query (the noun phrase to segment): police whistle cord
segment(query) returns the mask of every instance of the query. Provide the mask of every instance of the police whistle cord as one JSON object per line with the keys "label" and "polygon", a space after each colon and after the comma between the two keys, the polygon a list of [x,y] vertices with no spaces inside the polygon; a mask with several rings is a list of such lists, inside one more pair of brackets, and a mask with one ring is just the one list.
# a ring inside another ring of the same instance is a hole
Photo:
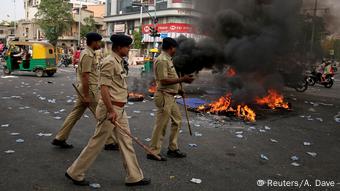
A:
{"label": "police whistle cord", "polygon": [[[146,151],[146,153],[150,154],[157,158],[159,160],[161,160],[161,157],[158,155],[153,153],[149,147],[144,144],[137,138],[133,136],[132,135],[132,134],[125,129],[121,127],[119,123],[115,122],[114,121],[114,125],[117,127],[124,133],[131,138],[140,146]],[[81,100],[84,100],[83,96],[81,94],[78,89],[75,85],[76,84],[72,84],[72,85],[76,91]],[[91,112],[95,114],[95,113],[90,107],[88,108],[92,111]]]}
{"label": "police whistle cord", "polygon": [[181,91],[182,91],[182,95],[181,95],[183,100],[183,104],[185,111],[187,123],[189,131],[190,136],[192,136],[192,132],[191,127],[189,120],[189,117],[186,103],[185,98],[185,93],[183,88],[182,83],[180,83]]}

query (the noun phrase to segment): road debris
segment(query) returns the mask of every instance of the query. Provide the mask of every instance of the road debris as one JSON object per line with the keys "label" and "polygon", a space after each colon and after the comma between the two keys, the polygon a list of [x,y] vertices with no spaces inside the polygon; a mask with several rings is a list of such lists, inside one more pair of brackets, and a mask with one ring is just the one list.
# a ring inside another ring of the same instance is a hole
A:
{"label": "road debris", "polygon": [[23,143],[25,141],[22,139],[17,139],[16,142],[19,143]]}
{"label": "road debris", "polygon": [[169,176],[170,180],[175,179],[175,176],[170,176],[170,178]]}
{"label": "road debris", "polygon": [[243,135],[241,134],[237,134],[236,137],[239,138],[243,138]]}
{"label": "road debris", "polygon": [[42,137],[43,136],[47,137],[52,136],[52,133],[41,133],[41,132],[36,135]]}
{"label": "road debris", "polygon": [[315,118],[315,120],[317,120],[321,122],[323,122],[323,119],[321,118]]}
{"label": "road debris", "polygon": [[317,153],[313,152],[306,152],[307,154],[313,157],[316,157],[317,155]]}
{"label": "road debris", "polygon": [[309,142],[304,142],[303,145],[306,146],[311,146],[311,143]]}
{"label": "road debris", "polygon": [[154,113],[150,113],[150,116],[154,117],[156,115]]}
{"label": "road debris", "polygon": [[198,124],[194,124],[195,127],[200,127],[200,125]]}
{"label": "road debris", "polygon": [[274,139],[270,139],[270,141],[274,143],[278,143],[278,141]]}
{"label": "road debris", "polygon": [[9,124],[2,124],[1,127],[9,127]]}
{"label": "road debris", "polygon": [[266,130],[260,129],[258,130],[262,133],[266,132]]}
{"label": "road debris", "polygon": [[133,113],[140,113],[142,112],[138,110],[134,110]]}
{"label": "road debris", "polygon": [[89,118],[89,116],[85,114],[84,113],[84,118]]}
{"label": "road debris", "polygon": [[128,105],[134,105],[134,103],[132,102],[127,102]]}
{"label": "road debris", "polygon": [[294,161],[298,161],[299,159],[299,157],[298,157],[294,155],[294,157],[293,155],[290,159]]}
{"label": "road debris", "polygon": [[191,144],[193,143],[189,144],[188,143],[189,147],[198,147],[198,145],[196,144]]}
{"label": "road debris", "polygon": [[340,112],[338,112],[338,114],[334,116],[334,120],[338,123],[340,123]]}
{"label": "road debris", "polygon": [[89,187],[90,186],[92,188],[97,189],[101,188],[101,185],[97,183],[90,183]]}
{"label": "road debris", "polygon": [[190,182],[198,184],[202,183],[202,180],[201,179],[193,178],[190,180]]}
{"label": "road debris", "polygon": [[55,118],[54,116],[54,119],[59,120],[62,118],[60,116],[56,116]]}
{"label": "road debris", "polygon": [[152,140],[150,138],[146,138],[145,141],[150,142]]}
{"label": "road debris", "polygon": [[266,160],[267,160],[268,162],[269,158],[263,154],[261,154],[260,157],[261,159]]}
{"label": "road debris", "polygon": [[10,135],[15,136],[20,134],[21,133],[12,132],[14,133],[10,133]]}
{"label": "road debris", "polygon": [[15,152],[14,150],[8,150],[3,152],[7,153],[5,154],[11,154]]}
{"label": "road debris", "polygon": [[294,163],[291,163],[291,165],[297,167],[302,166],[298,163],[296,162],[292,162]]}
{"label": "road debris", "polygon": [[194,132],[194,136],[199,137],[203,136],[202,135],[202,134],[198,132]]}
{"label": "road debris", "polygon": [[265,130],[271,130],[271,128],[267,126],[264,126]]}
{"label": "road debris", "polygon": [[56,99],[48,99],[49,104],[50,103],[54,103],[52,104],[56,103]]}

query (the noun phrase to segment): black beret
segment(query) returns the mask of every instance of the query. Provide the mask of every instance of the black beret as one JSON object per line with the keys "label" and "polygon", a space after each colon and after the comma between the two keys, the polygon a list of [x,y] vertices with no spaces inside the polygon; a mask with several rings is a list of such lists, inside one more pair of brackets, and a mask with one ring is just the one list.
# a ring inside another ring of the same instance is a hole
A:
{"label": "black beret", "polygon": [[131,37],[124,35],[119,35],[115,34],[111,36],[110,39],[112,42],[114,46],[130,46],[133,41]]}
{"label": "black beret", "polygon": [[162,47],[164,48],[167,47],[165,48],[172,47],[178,47],[178,44],[175,39],[168,37],[167,37],[163,39]]}
{"label": "black beret", "polygon": [[100,34],[93,32],[88,33],[86,35],[86,39],[89,41],[101,41],[102,40],[102,36]]}

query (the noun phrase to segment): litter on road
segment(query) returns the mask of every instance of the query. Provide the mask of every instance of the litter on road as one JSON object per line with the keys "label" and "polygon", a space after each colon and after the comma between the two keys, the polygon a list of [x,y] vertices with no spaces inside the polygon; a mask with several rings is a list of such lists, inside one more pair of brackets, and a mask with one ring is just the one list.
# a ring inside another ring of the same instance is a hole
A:
{"label": "litter on road", "polygon": [[292,156],[291,159],[291,160],[296,161],[300,160],[298,159],[300,158],[296,156]]}
{"label": "litter on road", "polygon": [[193,178],[190,180],[193,184],[194,183],[198,184],[202,183],[202,180],[201,179]]}
{"label": "litter on road", "polygon": [[265,130],[270,130],[271,128],[267,126],[264,126]]}
{"label": "litter on road", "polygon": [[22,139],[17,139],[16,142],[19,143],[23,143],[25,141]]}
{"label": "litter on road", "polygon": [[304,142],[303,145],[306,146],[310,146],[312,144],[309,142]]}
{"label": "litter on road", "polygon": [[203,136],[202,135],[202,134],[198,132],[194,132],[194,136],[199,137]]}
{"label": "litter on road", "polygon": [[52,136],[52,133],[39,133],[36,135],[42,137],[43,136],[47,137]]}
{"label": "litter on road", "polygon": [[278,143],[278,141],[274,139],[270,139],[270,141],[274,143]]}
{"label": "litter on road", "polygon": [[20,134],[21,133],[12,132],[14,133],[10,133],[10,135],[15,136]]}
{"label": "litter on road", "polygon": [[263,154],[262,155],[261,153],[260,158],[264,160],[269,160],[269,158]]}
{"label": "litter on road", "polygon": [[297,167],[302,166],[298,163],[296,162],[292,162],[294,163],[291,163],[291,165]]}
{"label": "litter on road", "polygon": [[15,152],[14,150],[8,150],[3,152],[7,153],[5,154],[11,154]]}
{"label": "litter on road", "polygon": [[53,118],[59,120],[62,118],[60,116],[56,116],[56,117]]}
{"label": "litter on road", "polygon": [[92,188],[97,189],[101,188],[101,185],[97,183],[91,183],[89,186]]}
{"label": "litter on road", "polygon": [[306,152],[307,154],[313,157],[316,157],[317,155],[317,153],[313,152]]}
{"label": "litter on road", "polygon": [[150,142],[152,140],[150,138],[146,138],[145,141]]}
{"label": "litter on road", "polygon": [[141,113],[141,111],[135,110],[134,109],[133,113]]}
{"label": "litter on road", "polygon": [[2,124],[1,127],[9,127],[9,124]]}
{"label": "litter on road", "polygon": [[191,147],[197,147],[199,145],[195,144],[188,144],[190,148]]}
{"label": "litter on road", "polygon": [[239,138],[243,138],[243,135],[241,134],[237,134],[236,137]]}

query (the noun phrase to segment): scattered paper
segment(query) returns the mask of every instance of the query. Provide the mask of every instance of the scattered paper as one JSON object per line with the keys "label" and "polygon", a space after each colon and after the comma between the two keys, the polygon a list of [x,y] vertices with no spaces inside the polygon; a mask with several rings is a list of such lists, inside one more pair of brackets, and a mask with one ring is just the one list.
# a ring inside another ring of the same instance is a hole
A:
{"label": "scattered paper", "polygon": [[198,184],[202,183],[202,180],[200,179],[194,178],[193,177],[190,181],[194,183]]}
{"label": "scattered paper", "polygon": [[38,133],[40,134],[36,134],[41,137],[43,136],[47,137],[52,136],[52,133]]}
{"label": "scattered paper", "polygon": [[133,113],[140,113],[142,112],[138,110],[134,110]]}
{"label": "scattered paper", "polygon": [[297,167],[302,166],[298,163],[296,162],[292,162],[294,163],[291,163],[291,165]]}
{"label": "scattered paper", "polygon": [[156,115],[154,113],[150,113],[150,116],[154,117]]}
{"label": "scattered paper", "polygon": [[15,152],[14,150],[8,150],[3,152],[7,153],[5,154],[11,154]]}
{"label": "scattered paper", "polygon": [[146,138],[145,141],[150,142],[152,140],[150,138]]}
{"label": "scattered paper", "polygon": [[292,155],[291,160],[296,161],[300,160],[299,159],[297,156],[293,156]]}
{"label": "scattered paper", "polygon": [[9,127],[9,124],[2,124],[1,127]]}
{"label": "scattered paper", "polygon": [[271,128],[267,126],[264,126],[265,130],[270,130]]}
{"label": "scattered paper", "polygon": [[307,154],[313,157],[316,157],[317,155],[317,153],[313,152],[306,152]]}
{"label": "scattered paper", "polygon": [[202,135],[201,133],[197,132],[196,133],[195,131],[194,136],[199,137],[203,136]]}
{"label": "scattered paper", "polygon": [[314,118],[317,120],[321,122],[323,122],[323,119],[321,118]]}
{"label": "scattered paper", "polygon": [[97,183],[91,183],[89,186],[92,188],[97,189],[101,188],[101,185]]}
{"label": "scattered paper", "polygon": [[133,102],[129,102],[126,104],[130,105],[134,105],[134,103]]}
{"label": "scattered paper", "polygon": [[89,116],[85,114],[84,113],[84,118],[89,118]]}
{"label": "scattered paper", "polygon": [[189,144],[189,147],[197,147],[199,145],[195,144]]}
{"label": "scattered paper", "polygon": [[338,123],[340,123],[340,112],[338,112],[338,114],[334,116],[334,120]]}
{"label": "scattered paper", "polygon": [[267,131],[266,130],[260,129],[259,131],[263,133]]}
{"label": "scattered paper", "polygon": [[10,135],[15,136],[20,134],[21,133],[12,132],[14,133],[10,133]]}
{"label": "scattered paper", "polygon": [[52,104],[56,103],[56,99],[48,99],[49,104],[50,103],[54,103]]}
{"label": "scattered paper", "polygon": [[194,124],[195,127],[200,127],[200,125],[198,124]]}
{"label": "scattered paper", "polygon": [[263,154],[262,155],[261,153],[260,158],[264,160],[269,160],[269,158]]}
{"label": "scattered paper", "polygon": [[243,138],[243,135],[239,134],[237,134],[236,137],[239,138]]}
{"label": "scattered paper", "polygon": [[234,133],[236,134],[243,134],[243,131],[238,131],[236,132]]}
{"label": "scattered paper", "polygon": [[303,145],[306,146],[310,146],[312,144],[309,142],[304,142]]}
{"label": "scattered paper", "polygon": [[56,116],[56,117],[53,118],[59,120],[62,118],[60,116]]}
{"label": "scattered paper", "polygon": [[278,143],[278,141],[274,139],[270,139],[270,141],[274,143]]}
{"label": "scattered paper", "polygon": [[22,139],[17,139],[16,142],[19,143],[23,143],[25,141]]}
{"label": "scattered paper", "polygon": [[256,130],[256,127],[252,126],[250,126],[249,129],[254,130]]}
{"label": "scattered paper", "polygon": [[152,109],[153,113],[154,112],[158,111],[158,109]]}

